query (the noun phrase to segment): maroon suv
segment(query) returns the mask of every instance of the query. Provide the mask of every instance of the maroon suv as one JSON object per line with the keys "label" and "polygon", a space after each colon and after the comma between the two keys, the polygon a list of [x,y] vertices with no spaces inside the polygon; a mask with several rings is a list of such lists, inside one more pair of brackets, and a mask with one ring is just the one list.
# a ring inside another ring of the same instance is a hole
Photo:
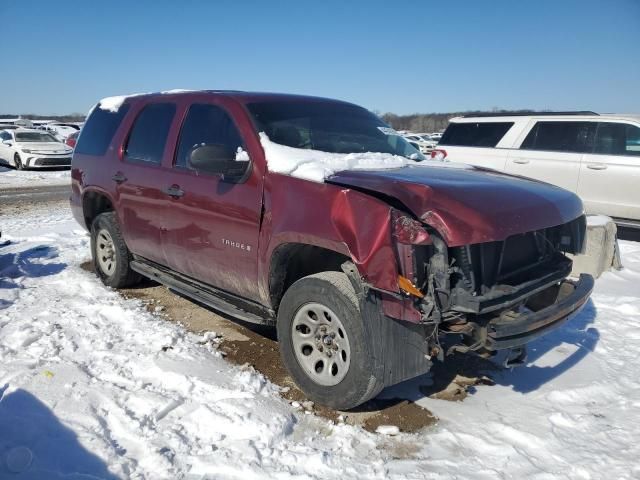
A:
{"label": "maroon suv", "polygon": [[[341,409],[354,407],[379,393],[382,388],[426,372],[434,359],[442,360],[453,351],[487,355],[508,348],[512,365],[524,360],[524,345],[568,320],[586,302],[593,287],[593,278],[583,274],[578,281],[567,280],[573,262],[565,255],[582,252],[586,227],[582,204],[574,194],[551,185],[477,168],[452,168],[425,161],[418,152],[369,111],[349,103],[312,97],[226,91],[202,91],[132,96],[114,104],[112,99],[95,107],[81,132],[73,157],[71,202],[75,218],[91,232],[91,248],[97,274],[108,287],[126,287],[146,276],[237,319],[276,326],[283,360],[299,387],[314,401]],[[335,153],[379,152],[419,160],[400,168],[338,171],[318,183],[273,171],[261,142],[261,131],[274,143],[304,155],[305,150]]]}

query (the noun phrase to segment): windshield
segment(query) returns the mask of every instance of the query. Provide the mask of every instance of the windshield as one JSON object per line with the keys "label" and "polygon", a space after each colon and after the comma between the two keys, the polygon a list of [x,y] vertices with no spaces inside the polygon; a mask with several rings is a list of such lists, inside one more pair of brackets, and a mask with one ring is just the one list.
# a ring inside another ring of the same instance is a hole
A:
{"label": "windshield", "polygon": [[252,103],[247,105],[259,132],[265,132],[273,142],[295,148],[310,149],[333,153],[351,153],[374,152],[387,153],[418,160],[424,159],[421,153],[376,116],[363,108],[352,105],[326,101],[322,102],[296,101],[281,101]]}
{"label": "windshield", "polygon": [[17,142],[58,142],[58,140],[53,136],[47,133],[35,132],[16,132],[15,137]]}

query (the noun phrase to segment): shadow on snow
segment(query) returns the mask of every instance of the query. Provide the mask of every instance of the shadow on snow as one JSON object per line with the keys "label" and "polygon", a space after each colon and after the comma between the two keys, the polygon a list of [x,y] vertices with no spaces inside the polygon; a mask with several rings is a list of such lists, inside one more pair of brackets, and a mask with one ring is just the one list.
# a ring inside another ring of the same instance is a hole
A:
{"label": "shadow on snow", "polygon": [[[0,254],[0,289],[18,289],[23,288],[19,279],[26,277],[38,278],[56,274],[62,271],[67,265],[63,263],[48,262],[58,257],[58,251],[56,247],[42,245],[38,245],[19,252]],[[5,300],[0,297],[0,309],[7,308],[12,302]]]}
{"label": "shadow on snow", "polygon": [[118,480],[116,476],[110,472],[104,462],[81,445],[74,432],[62,424],[51,410],[33,395],[20,389],[7,394],[8,385],[0,388],[0,478],[31,479],[47,479],[84,480],[93,479]]}
{"label": "shadow on snow", "polygon": [[[498,363],[505,353],[500,353],[493,359],[484,359],[471,354],[455,354],[446,358],[444,362],[434,361],[431,371],[424,375],[385,389],[380,395],[386,398],[394,398],[398,401],[404,399],[415,401],[442,391],[459,375],[467,377],[475,377],[487,374],[497,385],[510,386],[515,392],[526,393],[535,391],[575,366],[594,350],[600,338],[599,330],[592,325],[596,317],[596,308],[590,298],[578,315],[561,327],[534,341],[527,346],[528,355],[526,366],[509,369],[503,367]],[[566,356],[562,352],[563,358],[554,364],[543,366],[534,364],[545,355],[563,345],[572,345],[578,348]],[[473,385],[466,389],[468,394],[473,394],[477,391]]]}

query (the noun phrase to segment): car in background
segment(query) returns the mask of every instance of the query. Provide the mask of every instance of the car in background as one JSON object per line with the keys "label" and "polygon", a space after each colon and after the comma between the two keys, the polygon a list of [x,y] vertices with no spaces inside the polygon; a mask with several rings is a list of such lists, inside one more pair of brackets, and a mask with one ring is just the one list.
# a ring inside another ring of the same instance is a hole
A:
{"label": "car in background", "polygon": [[33,129],[0,130],[0,162],[5,163],[19,170],[26,168],[70,167],[73,149],[60,142],[50,133]]}
{"label": "car in background", "polygon": [[70,147],[74,149],[76,144],[80,133],[80,131],[78,130],[67,137],[64,143]]}
{"label": "car in background", "polygon": [[20,128],[22,128],[18,126],[13,124],[0,124],[0,130],[11,130]]}
{"label": "car in background", "polygon": [[442,138],[443,134],[442,132],[436,132],[429,134],[430,138],[437,142]]}
{"label": "car in background", "polygon": [[47,124],[42,126],[42,129],[52,134],[59,140],[63,142],[72,134],[80,130],[77,125],[67,124],[60,124],[56,123],[54,124]]}
{"label": "car in background", "polygon": [[481,116],[469,115],[452,119],[437,148],[431,154],[432,158],[464,163],[489,168],[554,184],[578,194],[582,199],[587,213],[609,215],[621,226],[640,228],[640,115],[616,114],[599,115],[593,112],[545,112],[536,114],[485,115]]}
{"label": "car in background", "polygon": [[425,139],[422,134],[407,133],[402,136],[408,141],[408,142],[422,153],[425,154],[429,154],[437,145],[437,143],[431,139]]}

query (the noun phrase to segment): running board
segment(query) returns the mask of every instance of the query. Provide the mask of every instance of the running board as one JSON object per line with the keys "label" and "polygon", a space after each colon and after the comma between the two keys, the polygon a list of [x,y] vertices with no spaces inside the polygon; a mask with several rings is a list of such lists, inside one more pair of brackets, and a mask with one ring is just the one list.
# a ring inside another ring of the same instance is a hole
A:
{"label": "running board", "polygon": [[135,255],[135,259],[130,262],[131,269],[150,279],[157,281],[165,286],[213,309],[240,320],[251,323],[266,325],[275,325],[275,314],[272,310],[253,302],[248,301],[229,293],[219,290],[149,261]]}

